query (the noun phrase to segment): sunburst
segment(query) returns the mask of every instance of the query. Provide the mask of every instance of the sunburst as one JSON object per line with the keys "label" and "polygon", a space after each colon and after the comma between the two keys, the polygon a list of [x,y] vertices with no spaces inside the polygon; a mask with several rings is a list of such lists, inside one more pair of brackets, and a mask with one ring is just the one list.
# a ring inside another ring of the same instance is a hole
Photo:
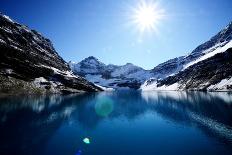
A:
{"label": "sunburst", "polygon": [[148,31],[153,31],[157,30],[157,25],[161,22],[165,15],[165,11],[159,6],[157,2],[153,1],[149,1],[141,0],[137,7],[133,8],[132,17],[132,21],[137,27],[141,32]]}

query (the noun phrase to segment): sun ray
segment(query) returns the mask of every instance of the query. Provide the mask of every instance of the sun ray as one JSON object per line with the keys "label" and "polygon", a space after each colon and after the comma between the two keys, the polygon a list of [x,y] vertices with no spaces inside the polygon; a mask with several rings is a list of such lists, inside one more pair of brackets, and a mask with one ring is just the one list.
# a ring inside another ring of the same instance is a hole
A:
{"label": "sun ray", "polygon": [[157,31],[157,26],[161,21],[164,17],[165,15],[165,13],[164,9],[161,8],[157,2],[158,1],[151,1],[141,0],[137,7],[133,8],[132,17],[132,22],[136,25],[140,32],[149,31]]}

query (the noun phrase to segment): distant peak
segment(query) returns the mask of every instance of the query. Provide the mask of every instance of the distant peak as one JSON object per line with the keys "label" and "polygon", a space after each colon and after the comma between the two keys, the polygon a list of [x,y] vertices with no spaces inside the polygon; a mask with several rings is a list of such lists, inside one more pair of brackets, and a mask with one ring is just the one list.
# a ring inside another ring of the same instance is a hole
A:
{"label": "distant peak", "polygon": [[99,60],[97,58],[93,56],[90,56],[85,59],[90,59]]}
{"label": "distant peak", "polygon": [[67,62],[70,64],[75,64],[77,62],[71,61]]}
{"label": "distant peak", "polygon": [[97,59],[97,58],[93,56],[90,56],[81,61],[81,63],[88,64],[102,65],[106,65],[104,64]]}
{"label": "distant peak", "polygon": [[126,66],[134,66],[134,64],[130,63],[126,63]]}

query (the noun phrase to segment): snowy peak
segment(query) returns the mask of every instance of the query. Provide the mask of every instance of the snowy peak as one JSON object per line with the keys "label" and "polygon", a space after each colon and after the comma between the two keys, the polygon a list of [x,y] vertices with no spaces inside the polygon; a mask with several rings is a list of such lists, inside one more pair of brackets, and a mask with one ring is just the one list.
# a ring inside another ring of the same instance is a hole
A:
{"label": "snowy peak", "polygon": [[141,70],[145,71],[146,70],[141,67],[135,65],[131,63],[127,63],[127,64],[124,65],[120,67],[123,68],[125,68],[127,71],[134,72]]}
{"label": "snowy peak", "polygon": [[86,63],[87,63],[95,65],[102,64],[98,59],[93,56],[91,56],[86,58],[81,62]]}
{"label": "snowy peak", "polygon": [[86,58],[79,63],[80,64],[84,66],[82,67],[91,67],[96,68],[101,67],[105,67],[106,65],[101,62],[96,58],[92,56],[91,56],[87,58]]}
{"label": "snowy peak", "polygon": [[197,53],[201,54],[201,53],[210,48],[216,45],[217,44],[221,44],[223,46],[229,42],[232,38],[232,23],[229,23],[226,27],[213,37],[210,40],[199,46],[194,50],[192,52],[190,55],[195,55]]}
{"label": "snowy peak", "polygon": [[122,66],[119,66],[116,68],[115,69],[112,73],[112,76],[115,77],[125,76],[125,78],[128,74],[128,76],[134,73],[142,71],[142,72],[146,72],[145,71],[143,68],[136,66],[131,63],[128,63]]}
{"label": "snowy peak", "polygon": [[81,76],[85,76],[85,74],[95,74],[104,72],[106,65],[101,62],[96,58],[92,56],[91,56],[87,58],[86,58],[80,62],[78,63],[73,63],[69,64],[71,69],[74,70],[72,71],[81,75]]}
{"label": "snowy peak", "polygon": [[112,88],[125,87],[135,88],[139,88],[142,83],[147,79],[153,76],[152,75],[149,70],[147,71],[140,67],[136,66],[131,63],[127,63],[127,64],[121,66],[113,65],[112,64],[106,65],[98,60],[97,58],[91,56],[87,58],[76,64],[70,63],[70,67],[72,68],[73,72],[86,78],[90,81],[99,85]]}
{"label": "snowy peak", "polygon": [[196,63],[211,57],[218,53],[225,51],[230,47],[231,47],[232,33],[232,23],[228,25],[208,41],[200,45],[189,54],[188,55],[169,60],[155,67],[152,71],[154,74],[154,78],[158,79],[162,79],[168,77],[168,76],[172,76]]}
{"label": "snowy peak", "polygon": [[[229,79],[232,77],[231,66],[231,61],[232,35],[232,22],[208,41],[202,44],[192,51],[189,55],[173,59],[159,65],[152,70],[154,74],[154,78],[148,81],[142,85],[141,90],[183,90],[187,89],[196,90],[231,90],[231,84]],[[219,80],[223,81],[227,81],[226,84],[219,88],[218,85],[222,85]]]}

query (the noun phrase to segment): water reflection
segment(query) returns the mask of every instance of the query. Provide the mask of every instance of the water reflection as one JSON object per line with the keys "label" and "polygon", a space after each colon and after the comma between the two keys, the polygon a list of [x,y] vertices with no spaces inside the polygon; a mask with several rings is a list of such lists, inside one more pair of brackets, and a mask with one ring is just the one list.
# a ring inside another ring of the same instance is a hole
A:
{"label": "water reflection", "polygon": [[[0,154],[44,154],[44,149],[49,141],[60,128],[64,127],[64,124],[77,124],[79,129],[84,132],[89,131],[95,131],[102,122],[107,121],[111,122],[121,119],[134,122],[148,113],[153,113],[172,123],[199,129],[207,136],[214,139],[231,151],[232,143],[232,94],[228,93],[180,92],[150,92],[122,91],[120,92],[107,92],[76,95],[62,96],[57,95],[49,96],[36,96],[4,97],[0,98]],[[73,155],[77,151],[73,148]]]}
{"label": "water reflection", "polygon": [[232,143],[232,94],[227,92],[208,92],[210,93],[202,92],[158,92],[154,93],[150,92],[143,92],[142,96],[148,103],[153,104],[157,107],[155,111],[167,119],[178,122],[179,123],[183,123],[187,124],[191,126],[197,126],[203,130],[207,135],[212,136],[221,140],[226,143],[231,145]]}

